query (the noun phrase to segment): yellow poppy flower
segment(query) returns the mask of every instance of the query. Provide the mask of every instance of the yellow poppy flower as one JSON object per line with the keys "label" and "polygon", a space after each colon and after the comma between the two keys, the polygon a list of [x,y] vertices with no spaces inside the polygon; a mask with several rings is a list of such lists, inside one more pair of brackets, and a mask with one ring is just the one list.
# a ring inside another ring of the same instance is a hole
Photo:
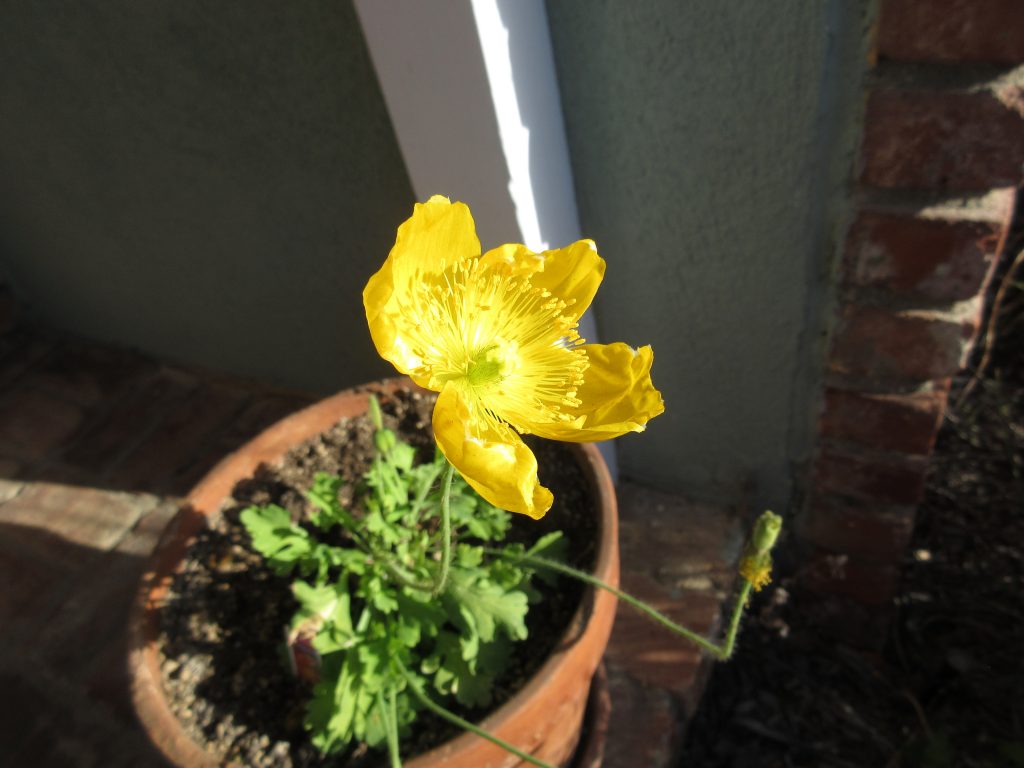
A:
{"label": "yellow poppy flower", "polygon": [[368,282],[362,295],[371,335],[379,354],[420,385],[440,393],[433,414],[434,435],[443,454],[481,496],[500,508],[539,518],[551,507],[552,494],[538,482],[536,458],[518,435],[533,434],[564,441],[596,441],[643,429],[648,420],[664,411],[662,400],[649,375],[654,356],[650,346],[635,350],[625,344],[585,344],[576,331],[579,318],[592,301],[606,268],[592,241],[583,240],[561,249],[535,254],[522,245],[505,245],[482,254],[468,206],[436,196],[415,207],[412,217],[399,227],[396,242],[381,269]]}

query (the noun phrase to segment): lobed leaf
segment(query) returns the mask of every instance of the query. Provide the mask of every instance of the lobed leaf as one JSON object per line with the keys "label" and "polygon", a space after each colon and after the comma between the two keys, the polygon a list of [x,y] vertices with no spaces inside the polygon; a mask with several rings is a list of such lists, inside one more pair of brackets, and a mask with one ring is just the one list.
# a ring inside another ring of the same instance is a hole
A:
{"label": "lobed leaf", "polygon": [[316,569],[317,564],[314,554],[316,543],[304,529],[292,523],[288,511],[276,505],[268,505],[264,507],[251,506],[242,511],[240,519],[250,536],[253,548],[265,558],[270,568],[278,575],[286,575],[296,567],[301,565],[305,575]]}
{"label": "lobed leaf", "polygon": [[485,643],[494,640],[496,628],[501,627],[511,639],[524,640],[528,633],[525,621],[528,605],[527,595],[518,590],[507,590],[477,573],[459,568],[452,568],[447,595],[458,603],[460,615],[468,626],[466,628],[475,633]]}
{"label": "lobed leaf", "polygon": [[338,497],[340,489],[345,483],[341,477],[322,472],[315,474],[313,486],[306,493],[308,500],[318,508],[318,512],[313,515],[313,523],[322,530],[328,530],[336,524],[340,524],[352,531],[353,525],[351,515],[342,506]]}

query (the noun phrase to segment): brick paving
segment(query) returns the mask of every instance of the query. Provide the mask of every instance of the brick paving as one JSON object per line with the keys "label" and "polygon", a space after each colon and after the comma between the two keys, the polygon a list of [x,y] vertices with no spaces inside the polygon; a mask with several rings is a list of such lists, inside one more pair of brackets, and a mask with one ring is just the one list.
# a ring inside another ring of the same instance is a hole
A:
{"label": "brick paving", "polygon": [[[157,361],[140,354],[72,338],[10,320],[7,306],[0,315],[0,616],[0,766],[77,768],[164,765],[136,723],[130,708],[125,672],[127,612],[145,561],[186,490],[224,455],[271,423],[314,400],[310,395]],[[720,603],[730,586],[741,539],[734,518],[716,509],[627,484],[621,490],[623,586],[688,625],[706,632],[718,628]],[[687,719],[698,700],[709,667],[700,655],[636,614],[620,608],[607,659],[613,710],[605,763],[608,768],[656,767],[673,765]]]}

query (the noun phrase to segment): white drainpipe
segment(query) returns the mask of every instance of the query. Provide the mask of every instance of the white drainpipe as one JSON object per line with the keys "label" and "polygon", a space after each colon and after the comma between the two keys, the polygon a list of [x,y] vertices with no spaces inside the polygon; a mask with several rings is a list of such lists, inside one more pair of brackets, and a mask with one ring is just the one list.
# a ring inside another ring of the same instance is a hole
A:
{"label": "white drainpipe", "polygon": [[[414,192],[419,201],[439,193],[470,204],[485,249],[506,242],[521,242],[536,251],[568,244],[581,237],[557,80],[543,0],[354,0],[356,8]],[[580,334],[589,341],[598,340],[592,309],[581,320]],[[612,442],[599,445],[616,479],[618,470]]]}

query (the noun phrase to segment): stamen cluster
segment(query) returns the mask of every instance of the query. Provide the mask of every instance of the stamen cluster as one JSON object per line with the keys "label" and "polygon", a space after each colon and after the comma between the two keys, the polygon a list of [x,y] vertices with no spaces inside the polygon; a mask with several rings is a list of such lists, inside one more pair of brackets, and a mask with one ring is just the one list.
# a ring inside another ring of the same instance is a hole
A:
{"label": "stamen cluster", "polygon": [[482,427],[528,433],[530,423],[569,422],[573,417],[563,409],[580,406],[577,394],[588,364],[574,317],[566,311],[573,301],[564,301],[531,284],[529,278],[513,276],[503,265],[486,266],[477,259],[465,259],[443,269],[440,273],[414,276],[412,290],[404,297],[401,311],[415,322],[405,338],[420,365],[413,374],[430,382],[429,387],[438,390],[451,381],[463,390],[467,401]]}

